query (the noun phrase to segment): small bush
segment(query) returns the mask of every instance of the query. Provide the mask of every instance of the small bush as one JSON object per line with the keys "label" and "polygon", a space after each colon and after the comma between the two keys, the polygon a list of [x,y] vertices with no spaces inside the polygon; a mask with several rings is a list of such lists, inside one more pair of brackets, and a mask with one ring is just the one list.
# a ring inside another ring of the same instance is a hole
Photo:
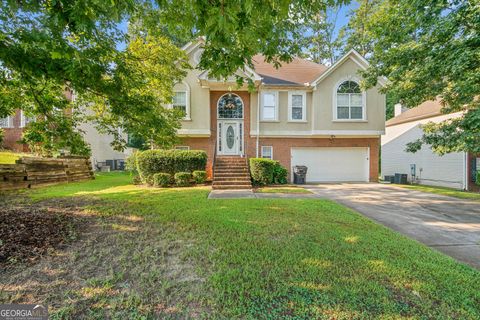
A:
{"label": "small bush", "polygon": [[143,182],[148,182],[155,173],[163,172],[173,175],[179,172],[186,172],[190,173],[197,170],[205,170],[207,160],[207,156],[206,152],[197,150],[149,150],[137,152],[136,159],[138,172]]}
{"label": "small bush", "polygon": [[171,180],[172,176],[170,174],[166,173],[155,173],[153,176],[153,185],[156,187],[167,187],[171,184],[172,178]]}
{"label": "small bush", "polygon": [[265,185],[273,183],[274,171],[274,167],[277,162],[269,159],[259,158],[250,158],[250,173],[254,184],[259,185]]}
{"label": "small bush", "polygon": [[287,181],[288,170],[284,167],[278,162],[277,161],[274,167],[273,179],[273,183],[278,184],[285,184],[289,181]]}
{"label": "small bush", "polygon": [[477,171],[476,178],[476,184],[479,185],[480,185],[480,171]]}
{"label": "small bush", "polygon": [[174,175],[175,180],[175,184],[180,187],[190,186],[191,174],[188,172],[179,172]]}
{"label": "small bush", "polygon": [[125,163],[125,170],[130,173],[130,176],[132,176],[133,183],[136,184],[140,184],[137,182],[141,181],[138,171],[137,167],[136,156],[137,152],[134,152],[126,158]]}
{"label": "small bush", "polygon": [[206,171],[196,170],[197,171],[193,171],[192,175],[195,182],[195,183],[200,184],[201,184],[205,183],[207,176],[207,175]]}

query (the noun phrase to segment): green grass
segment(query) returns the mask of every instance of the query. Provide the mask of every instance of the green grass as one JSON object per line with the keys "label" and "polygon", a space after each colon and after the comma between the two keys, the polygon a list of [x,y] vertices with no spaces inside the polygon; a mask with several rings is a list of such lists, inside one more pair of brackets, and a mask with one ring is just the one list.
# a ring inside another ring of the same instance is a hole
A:
{"label": "green grass", "polygon": [[285,193],[304,194],[311,194],[312,192],[303,188],[299,187],[295,187],[287,186],[285,187],[280,186],[276,187],[262,187],[255,190],[255,192],[260,193]]}
{"label": "green grass", "polygon": [[[54,292],[61,297],[54,300],[53,318],[83,317],[98,318],[153,318],[157,309],[166,303],[191,316],[191,309],[204,311],[193,313],[193,317],[261,319],[369,319],[376,318],[480,319],[480,272],[369,220],[349,209],[334,202],[320,199],[263,199],[207,200],[208,188],[153,189],[130,185],[128,175],[112,173],[99,175],[96,180],[35,190],[31,196],[36,200],[58,197],[81,197],[98,200],[90,208],[91,214],[103,217],[139,217],[143,222],[123,227],[116,224],[107,235],[116,239],[110,249],[97,240],[87,247],[93,254],[80,251],[71,258],[71,270],[63,266],[62,271],[80,277],[82,288],[75,291]],[[161,239],[167,240],[167,247],[180,252],[178,261],[190,266],[201,281],[194,288],[185,280],[174,282],[169,278],[173,271],[164,271],[171,255],[162,252]],[[108,276],[88,280],[80,269],[83,264],[92,270],[107,269]],[[104,255],[103,250],[113,250],[111,256]],[[123,256],[121,265],[114,263]],[[81,297],[80,303],[74,297]]]}
{"label": "green grass", "polygon": [[442,195],[454,197],[462,199],[475,200],[480,200],[480,193],[469,192],[465,191],[459,190],[443,187],[432,186],[418,185],[397,185],[405,188],[419,191],[432,193]]}

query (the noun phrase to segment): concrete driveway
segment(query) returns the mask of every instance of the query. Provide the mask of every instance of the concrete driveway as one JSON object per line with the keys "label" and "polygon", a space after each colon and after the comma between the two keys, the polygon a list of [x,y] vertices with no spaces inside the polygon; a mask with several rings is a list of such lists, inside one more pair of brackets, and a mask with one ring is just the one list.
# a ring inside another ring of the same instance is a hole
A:
{"label": "concrete driveway", "polygon": [[411,190],[384,184],[323,184],[304,186],[319,197],[335,200],[392,229],[419,241],[460,261],[480,269],[480,202],[460,199]]}

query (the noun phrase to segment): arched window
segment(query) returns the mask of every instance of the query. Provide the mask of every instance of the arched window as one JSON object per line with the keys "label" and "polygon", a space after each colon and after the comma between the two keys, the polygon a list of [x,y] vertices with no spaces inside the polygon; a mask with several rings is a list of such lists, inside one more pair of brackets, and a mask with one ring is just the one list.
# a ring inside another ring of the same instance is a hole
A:
{"label": "arched window", "polygon": [[218,110],[218,119],[243,119],[243,102],[239,96],[232,93],[228,93],[224,95],[219,98],[217,106]]}
{"label": "arched window", "polygon": [[341,120],[360,120],[364,119],[364,101],[362,92],[360,87],[358,83],[352,80],[348,80],[343,82],[337,87],[336,94],[336,119]]}
{"label": "arched window", "polygon": [[181,111],[184,115],[184,120],[190,120],[190,89],[189,85],[185,82],[179,82],[181,83],[177,83],[174,87],[174,94],[173,98],[172,105],[173,108]]}

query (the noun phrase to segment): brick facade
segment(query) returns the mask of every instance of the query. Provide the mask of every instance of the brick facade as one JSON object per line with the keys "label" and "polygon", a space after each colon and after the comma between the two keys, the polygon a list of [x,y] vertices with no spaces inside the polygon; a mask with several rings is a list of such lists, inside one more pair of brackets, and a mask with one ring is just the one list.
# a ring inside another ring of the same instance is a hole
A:
{"label": "brick facade", "polygon": [[2,148],[18,152],[28,152],[28,146],[18,143],[18,142],[22,137],[23,129],[21,126],[21,111],[17,109],[16,114],[12,116],[12,126],[8,128],[3,128],[4,134],[4,138],[1,146]]}
{"label": "brick facade", "polygon": [[[369,179],[373,182],[378,181],[379,167],[379,152],[380,138],[336,138],[332,139],[326,138],[259,138],[259,149],[263,146],[273,146],[273,158],[278,161],[290,171],[291,165],[291,147],[368,147],[370,151],[370,175]],[[210,177],[212,176],[212,170],[213,158],[215,153],[217,134],[217,100],[227,91],[210,91],[211,137],[191,137],[182,139],[181,145],[189,146],[192,149],[205,150],[208,155],[207,171]],[[251,121],[250,116],[250,93],[243,91],[233,91],[244,101],[244,146],[247,157],[256,157],[256,137],[249,134]]]}

